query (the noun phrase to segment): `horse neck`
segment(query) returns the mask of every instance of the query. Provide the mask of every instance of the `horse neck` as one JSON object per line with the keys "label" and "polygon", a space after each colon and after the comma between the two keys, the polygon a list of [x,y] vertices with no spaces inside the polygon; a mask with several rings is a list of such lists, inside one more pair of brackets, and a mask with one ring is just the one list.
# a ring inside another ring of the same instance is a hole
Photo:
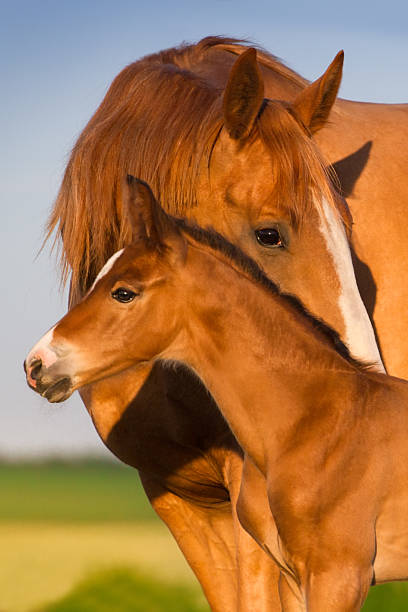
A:
{"label": "horse neck", "polygon": [[197,373],[211,393],[239,442],[255,461],[260,469],[264,469],[266,456],[272,452],[278,452],[279,438],[303,419],[311,409],[315,410],[321,389],[325,388],[325,405],[329,402],[340,409],[344,409],[344,398],[353,391],[357,378],[365,377],[363,373],[339,355],[330,342],[314,329],[311,323],[284,300],[222,260],[224,256],[214,252],[208,253],[199,246],[190,246],[182,281],[185,310],[184,314],[185,328],[182,341],[171,349],[165,357],[182,361]]}

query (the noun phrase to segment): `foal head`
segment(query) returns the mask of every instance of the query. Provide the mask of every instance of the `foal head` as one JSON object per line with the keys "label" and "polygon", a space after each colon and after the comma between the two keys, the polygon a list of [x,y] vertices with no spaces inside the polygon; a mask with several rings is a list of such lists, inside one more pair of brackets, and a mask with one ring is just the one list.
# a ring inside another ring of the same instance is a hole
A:
{"label": "foal head", "polygon": [[173,283],[174,278],[183,269],[187,251],[187,243],[175,220],[168,216],[156,201],[149,187],[143,182],[128,176],[124,199],[132,235],[132,244],[114,254],[103,267],[86,296],[41,339],[30,352],[25,363],[28,385],[52,402],[59,402],[68,398],[75,389],[123,370],[133,365],[161,357],[164,350],[176,340],[182,329],[183,288],[181,282]]}

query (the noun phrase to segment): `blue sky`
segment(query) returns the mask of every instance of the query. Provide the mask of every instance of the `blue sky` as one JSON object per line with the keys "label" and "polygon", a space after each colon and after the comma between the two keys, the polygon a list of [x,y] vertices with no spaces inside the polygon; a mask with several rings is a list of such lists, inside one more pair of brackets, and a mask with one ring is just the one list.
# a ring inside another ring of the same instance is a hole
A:
{"label": "blue sky", "polygon": [[0,303],[1,327],[5,345],[0,361],[3,376],[0,439],[0,455],[16,455],[75,452],[100,452],[102,446],[79,399],[74,397],[61,406],[50,405],[26,388],[21,364],[28,349],[64,312],[66,297],[59,292],[55,260],[47,249],[37,258],[46,217],[56,195],[69,152],[81,130],[101,100],[114,76],[127,64],[148,53],[186,41],[195,41],[208,34],[222,34],[251,39],[261,44],[307,78],[314,79],[321,74],[339,49],[345,49],[345,67],[341,95],[348,98],[378,102],[408,102],[408,39],[407,35],[408,5],[401,1],[378,2],[268,1],[253,3],[229,0],[155,2],[51,0],[1,0],[0,5],[0,74],[1,78],[0,149],[0,179],[2,222],[2,299]]}

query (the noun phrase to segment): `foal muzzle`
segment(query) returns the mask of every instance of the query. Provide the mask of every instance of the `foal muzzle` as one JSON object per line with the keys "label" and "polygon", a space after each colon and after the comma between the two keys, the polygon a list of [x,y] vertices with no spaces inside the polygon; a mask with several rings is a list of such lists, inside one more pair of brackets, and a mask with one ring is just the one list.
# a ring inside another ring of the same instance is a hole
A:
{"label": "foal muzzle", "polygon": [[44,365],[42,359],[36,355],[24,362],[24,369],[26,373],[26,380],[31,389],[35,391],[52,403],[65,401],[73,393],[73,384],[70,376],[59,371],[60,367],[52,365],[48,368]]}

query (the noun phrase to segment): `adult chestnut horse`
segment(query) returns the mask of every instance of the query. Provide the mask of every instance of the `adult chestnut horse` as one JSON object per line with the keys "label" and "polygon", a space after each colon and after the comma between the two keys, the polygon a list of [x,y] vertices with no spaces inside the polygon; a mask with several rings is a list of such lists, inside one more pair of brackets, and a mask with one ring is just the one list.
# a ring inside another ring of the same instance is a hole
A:
{"label": "adult chestnut horse", "polygon": [[[299,92],[292,104],[264,100],[265,69],[260,69],[253,49],[237,57],[212,40],[192,48],[171,51],[136,62],[119,75],[74,148],[49,227],[61,229],[66,274],[71,271],[72,305],[88,290],[102,264],[117,250],[129,242],[129,235],[122,211],[121,188],[123,176],[129,171],[152,183],[166,210],[209,224],[249,252],[286,291],[298,294],[309,308],[334,326],[359,357],[379,361],[371,327],[357,292],[345,234],[338,212],[350,223],[343,202],[335,196],[310,135],[325,124],[340,84],[342,61],[340,53],[319,81],[303,89],[303,81],[269,58],[268,69],[280,84],[275,97],[283,97],[283,84]],[[234,513],[240,484],[242,465],[241,450],[203,388],[189,372],[168,372],[158,364],[93,384],[81,393],[102,440],[119,458],[140,470],[143,484],[157,512],[169,526],[200,581],[213,610],[251,609],[255,595],[259,611],[280,605],[269,584],[277,578],[275,568],[240,527]],[[191,71],[194,57],[202,69]],[[219,81],[210,75],[219,71]]]}
{"label": "adult chestnut horse", "polygon": [[[336,333],[310,315],[295,297],[282,294],[253,261],[220,236],[168,217],[156,202],[147,185],[130,177],[128,207],[133,239],[132,245],[119,251],[106,263],[87,296],[45,335],[27,357],[27,380],[31,387],[51,401],[64,401],[74,390],[138,364],[154,361],[180,362],[198,374],[212,394],[240,444],[266,482],[270,511],[266,522],[252,510],[257,501],[244,499],[251,472],[245,472],[238,506],[241,519],[281,568],[280,595],[283,611],[338,612],[359,611],[372,581],[408,579],[407,537],[408,473],[408,382],[371,372],[352,358]],[[256,600],[251,609],[258,609]]]}

